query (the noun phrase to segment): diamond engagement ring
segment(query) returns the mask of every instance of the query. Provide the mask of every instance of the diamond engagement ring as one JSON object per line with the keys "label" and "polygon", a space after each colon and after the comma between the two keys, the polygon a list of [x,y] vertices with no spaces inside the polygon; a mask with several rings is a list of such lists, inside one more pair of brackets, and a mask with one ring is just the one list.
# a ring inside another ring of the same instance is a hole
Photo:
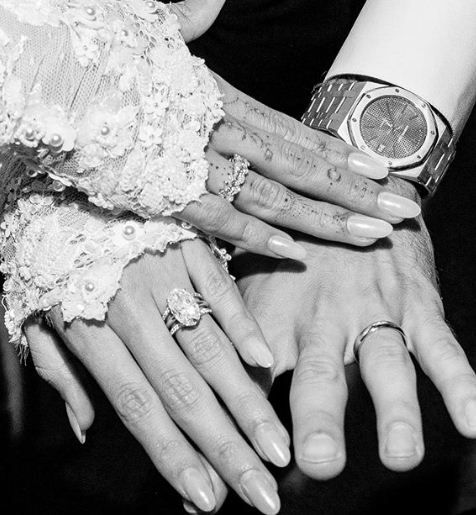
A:
{"label": "diamond engagement ring", "polygon": [[236,196],[240,191],[244,183],[249,172],[249,168],[250,164],[248,160],[236,153],[230,160],[232,164],[232,171],[229,172],[228,178],[225,182],[223,188],[219,189],[218,195],[230,202],[233,202]]}
{"label": "diamond engagement ring", "polygon": [[195,327],[199,322],[203,315],[211,313],[212,311],[208,304],[199,293],[191,293],[183,289],[173,289],[169,294],[166,300],[167,307],[162,316],[163,321],[170,332],[172,336],[180,329],[187,327]]}
{"label": "diamond engagement ring", "polygon": [[406,348],[408,348],[407,341],[405,333],[401,327],[390,321],[378,321],[371,324],[364,329],[357,337],[354,343],[353,351],[355,360],[358,364],[359,360],[359,353],[362,346],[366,337],[380,329],[389,328],[398,331],[402,337],[402,342]]}

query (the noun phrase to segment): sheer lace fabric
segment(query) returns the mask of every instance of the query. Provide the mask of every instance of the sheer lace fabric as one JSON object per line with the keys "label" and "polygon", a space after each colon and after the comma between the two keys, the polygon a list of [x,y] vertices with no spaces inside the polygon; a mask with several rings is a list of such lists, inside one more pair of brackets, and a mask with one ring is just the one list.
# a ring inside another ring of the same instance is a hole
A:
{"label": "sheer lace fabric", "polygon": [[22,324],[29,315],[60,304],[66,321],[77,317],[101,319],[117,289],[124,265],[145,251],[164,251],[168,243],[192,237],[195,233],[166,218],[200,197],[205,191],[208,167],[204,152],[213,126],[223,115],[218,87],[202,60],[191,56],[179,32],[177,21],[164,4],[150,0],[2,0],[0,6],[0,207],[4,212],[0,233],[0,248],[3,258],[2,270],[7,276],[5,287],[8,327],[13,340],[20,341]]}

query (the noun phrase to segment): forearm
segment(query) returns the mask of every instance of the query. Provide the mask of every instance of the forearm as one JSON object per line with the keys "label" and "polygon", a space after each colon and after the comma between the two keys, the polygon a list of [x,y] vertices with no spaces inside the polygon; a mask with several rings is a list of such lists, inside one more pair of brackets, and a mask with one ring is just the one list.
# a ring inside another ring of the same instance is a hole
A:
{"label": "forearm", "polygon": [[423,98],[439,111],[450,124],[456,136],[460,134],[475,102],[476,94],[476,2],[472,0],[398,0],[368,0],[330,70],[327,79],[339,75],[362,75],[403,87]]}

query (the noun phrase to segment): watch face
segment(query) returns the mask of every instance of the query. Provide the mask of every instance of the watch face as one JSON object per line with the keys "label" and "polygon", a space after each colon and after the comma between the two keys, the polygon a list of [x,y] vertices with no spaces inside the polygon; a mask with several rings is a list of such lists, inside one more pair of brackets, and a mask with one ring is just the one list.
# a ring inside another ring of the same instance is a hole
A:
{"label": "watch face", "polygon": [[425,160],[438,138],[438,130],[431,106],[409,91],[394,86],[376,87],[368,91],[359,99],[353,111],[348,118],[348,126],[349,134],[353,144],[361,150],[382,161],[385,165],[394,170],[412,168]]}
{"label": "watch face", "polygon": [[372,151],[388,159],[403,159],[418,153],[426,141],[428,133],[428,126],[421,110],[413,102],[401,96],[393,96],[387,95],[371,101],[363,111],[360,120],[360,132],[363,140]]}

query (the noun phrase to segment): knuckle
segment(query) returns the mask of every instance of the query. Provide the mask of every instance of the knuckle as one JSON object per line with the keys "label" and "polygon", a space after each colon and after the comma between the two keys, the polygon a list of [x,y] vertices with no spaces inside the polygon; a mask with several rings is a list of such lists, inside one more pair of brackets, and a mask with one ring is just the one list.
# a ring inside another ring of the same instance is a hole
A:
{"label": "knuckle", "polygon": [[228,468],[238,466],[239,457],[240,453],[240,446],[238,442],[234,440],[230,440],[228,436],[227,438],[219,438],[215,448],[215,452],[218,460],[221,465]]}
{"label": "knuckle", "polygon": [[251,187],[252,199],[258,206],[267,209],[279,209],[283,202],[285,194],[285,188],[278,183],[260,176],[257,176],[253,182]]}
{"label": "knuckle", "polygon": [[202,289],[202,294],[206,297],[212,300],[218,300],[226,296],[232,289],[233,284],[228,275],[222,267],[218,267],[210,270],[207,270],[206,275]]}
{"label": "knuckle", "polygon": [[[352,206],[371,205],[376,202],[377,195],[376,186],[372,185],[370,181],[363,177],[357,176],[346,176],[347,178],[346,195]],[[327,173],[330,179],[330,172]]]}
{"label": "knuckle", "polygon": [[169,371],[164,373],[162,377],[161,392],[163,402],[169,409],[175,412],[182,412],[187,411],[195,407],[199,401],[200,396],[197,390],[185,374],[174,371]]}
{"label": "knuckle", "polygon": [[260,240],[259,235],[260,231],[258,226],[254,219],[246,219],[243,223],[240,229],[239,234],[239,239],[242,243],[250,245],[254,245]]}
{"label": "knuckle", "polygon": [[312,357],[309,357],[301,362],[299,367],[296,371],[297,376],[296,379],[301,383],[308,385],[323,384],[337,384],[342,380],[342,376],[340,368],[334,360],[328,356],[316,355]]}
{"label": "knuckle", "polygon": [[453,338],[441,336],[433,341],[431,345],[431,354],[432,358],[435,362],[440,363],[450,364],[465,357],[464,351],[457,342]]}
{"label": "knuckle", "polygon": [[153,395],[149,388],[143,386],[136,383],[128,383],[121,386],[116,397],[116,408],[121,419],[127,424],[132,425],[136,425],[149,417],[152,413],[154,404]]}
{"label": "knuckle", "polygon": [[205,329],[198,328],[193,331],[190,348],[190,357],[193,361],[195,365],[206,365],[214,362],[218,362],[222,360],[224,356],[224,351],[220,339],[216,333]]}
{"label": "knuckle", "polygon": [[220,231],[224,229],[229,219],[229,208],[228,204],[224,204],[220,202],[217,202],[212,205],[206,206],[206,214],[201,221],[201,227],[204,232],[209,233],[215,233]]}
{"label": "knuckle", "polygon": [[300,178],[305,178],[312,169],[315,162],[314,158],[310,156],[304,151],[301,152],[295,145],[287,141],[283,141],[281,145],[281,154],[287,166],[286,167],[293,176]]}

